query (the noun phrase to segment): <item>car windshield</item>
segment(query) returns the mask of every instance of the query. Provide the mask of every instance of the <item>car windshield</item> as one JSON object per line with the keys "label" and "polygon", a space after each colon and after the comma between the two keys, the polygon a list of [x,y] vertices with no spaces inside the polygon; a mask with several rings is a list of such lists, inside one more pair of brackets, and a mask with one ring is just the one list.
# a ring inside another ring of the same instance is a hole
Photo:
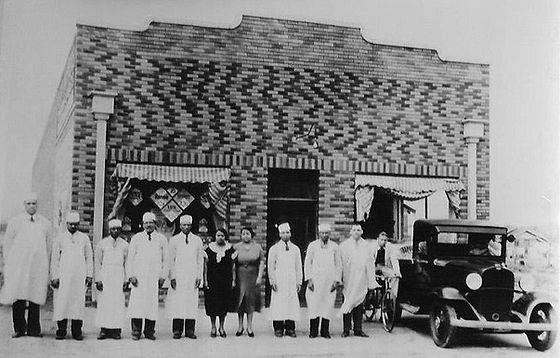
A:
{"label": "car windshield", "polygon": [[496,234],[476,233],[462,233],[440,232],[437,237],[437,251],[439,255],[448,256],[466,256],[485,257],[500,256],[502,248],[501,236]]}

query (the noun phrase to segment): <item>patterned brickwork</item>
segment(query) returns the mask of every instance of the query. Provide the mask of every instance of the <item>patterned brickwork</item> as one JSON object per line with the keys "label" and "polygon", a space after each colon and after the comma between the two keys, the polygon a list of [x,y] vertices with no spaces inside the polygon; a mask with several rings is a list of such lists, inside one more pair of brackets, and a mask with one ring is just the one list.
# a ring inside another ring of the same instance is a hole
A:
{"label": "patterned brickwork", "polygon": [[[484,65],[444,61],[432,50],[373,44],[364,40],[357,28],[245,16],[235,29],[215,28],[152,22],[146,31],[131,31],[78,25],[76,47],[73,176],[73,206],[81,211],[88,225],[92,225],[95,146],[95,124],[91,110],[91,90],[116,91],[115,112],[108,124],[107,140],[108,148],[107,178],[118,160],[173,164],[206,165],[221,160],[232,169],[232,191],[230,214],[232,234],[237,235],[242,223],[250,223],[263,238],[266,234],[266,167],[319,168],[321,176],[319,218],[330,217],[342,226],[353,218],[352,184],[354,172],[417,174],[461,177],[466,184],[466,147],[462,134],[462,119],[489,120],[489,67]],[[481,219],[489,217],[489,162],[488,129],[487,124],[485,136],[479,144],[478,214]],[[109,212],[114,195],[107,184],[105,214]],[[312,137],[294,138],[309,133]]]}

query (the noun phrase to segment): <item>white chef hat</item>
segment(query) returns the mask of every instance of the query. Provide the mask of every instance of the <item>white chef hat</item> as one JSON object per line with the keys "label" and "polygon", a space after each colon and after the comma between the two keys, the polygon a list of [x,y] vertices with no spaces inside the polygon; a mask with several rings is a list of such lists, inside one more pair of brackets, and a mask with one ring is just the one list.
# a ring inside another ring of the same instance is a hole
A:
{"label": "white chef hat", "polygon": [[290,230],[290,226],[289,223],[285,222],[278,225],[278,231],[285,230]]}
{"label": "white chef hat", "polygon": [[320,223],[318,228],[320,232],[321,231],[331,231],[331,225],[328,223]]}
{"label": "white chef hat", "polygon": [[156,220],[156,215],[151,212],[146,212],[143,216],[143,222],[155,222]]}
{"label": "white chef hat", "polygon": [[79,223],[80,219],[80,216],[78,212],[77,212],[71,211],[73,212],[69,212],[66,217],[66,222],[69,223]]}
{"label": "white chef hat", "polygon": [[188,215],[184,215],[180,217],[180,224],[192,224],[193,221],[192,216]]}
{"label": "white chef hat", "polygon": [[24,196],[24,203],[26,203],[32,201],[37,201],[38,197],[36,193],[34,192],[27,192]]}
{"label": "white chef hat", "polygon": [[122,228],[122,224],[121,220],[117,219],[113,219],[108,222],[109,229],[114,228]]}

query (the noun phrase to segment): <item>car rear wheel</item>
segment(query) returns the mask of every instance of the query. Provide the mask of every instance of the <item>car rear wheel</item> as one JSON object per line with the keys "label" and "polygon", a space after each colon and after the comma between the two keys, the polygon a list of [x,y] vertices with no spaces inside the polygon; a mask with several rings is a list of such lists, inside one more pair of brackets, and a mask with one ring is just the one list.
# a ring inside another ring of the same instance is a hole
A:
{"label": "car rear wheel", "polygon": [[[556,331],[531,331],[526,333],[529,342],[533,348],[539,351],[545,351],[552,347],[554,343],[556,336]],[[556,323],[555,314],[553,309],[550,305],[546,304],[541,304],[534,308],[531,314],[530,319],[530,323]]]}
{"label": "car rear wheel", "polygon": [[451,326],[451,320],[456,317],[455,309],[451,306],[441,303],[443,304],[436,304],[431,311],[430,316],[430,324],[432,339],[437,346],[444,348],[448,348],[452,346],[456,337],[457,327]]}

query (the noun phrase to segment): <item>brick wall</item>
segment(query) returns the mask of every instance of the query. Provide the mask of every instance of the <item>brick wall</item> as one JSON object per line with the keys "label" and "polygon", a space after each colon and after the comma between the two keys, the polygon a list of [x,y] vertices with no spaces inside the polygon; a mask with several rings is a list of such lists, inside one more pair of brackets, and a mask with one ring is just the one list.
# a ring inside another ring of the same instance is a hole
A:
{"label": "brick wall", "polygon": [[[88,95],[91,90],[111,90],[119,93],[115,103],[115,113],[108,122],[107,142],[110,155],[107,164],[107,178],[114,169],[116,161],[138,159],[145,162],[199,165],[213,163],[216,155],[226,156],[225,165],[232,166],[232,184],[242,190],[232,192],[230,209],[232,233],[237,234],[242,223],[251,223],[261,236],[266,234],[266,167],[298,167],[297,159],[304,163],[300,167],[321,169],[319,217],[331,216],[340,225],[353,218],[352,186],[354,172],[414,174],[461,177],[465,184],[467,156],[461,122],[464,118],[489,120],[489,69],[487,65],[442,61],[434,50],[372,44],[362,38],[359,29],[329,25],[245,16],[237,28],[228,29],[159,23],[153,23],[143,32],[78,25],[76,38],[75,131],[73,162],[73,205],[82,212],[87,227],[92,225],[95,146],[95,124]],[[483,219],[489,216],[489,153],[487,124],[485,136],[479,145],[478,216]],[[319,147],[293,137],[308,132],[313,125]],[[107,184],[105,216],[109,211],[113,194]],[[238,156],[249,164],[236,163]],[[326,162],[330,169],[318,168]]]}

